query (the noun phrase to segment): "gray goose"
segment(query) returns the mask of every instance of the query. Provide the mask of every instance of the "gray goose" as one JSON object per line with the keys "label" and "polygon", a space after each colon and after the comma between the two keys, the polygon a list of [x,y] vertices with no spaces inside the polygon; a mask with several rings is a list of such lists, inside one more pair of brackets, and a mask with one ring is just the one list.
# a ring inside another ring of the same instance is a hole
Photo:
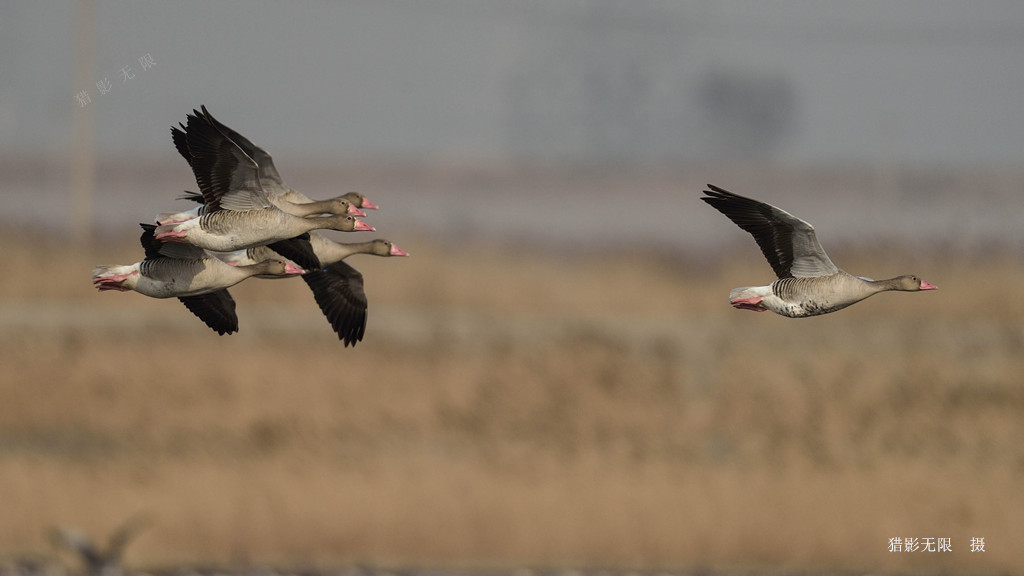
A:
{"label": "gray goose", "polygon": [[[386,257],[405,256],[410,255],[387,239],[377,239],[365,242],[346,243],[336,242],[312,231],[309,240],[314,253],[323,266],[335,263],[357,254],[366,254]],[[280,257],[268,246],[258,246],[252,248],[226,253],[214,254],[223,261],[232,265],[247,265],[267,259]]]}
{"label": "gray goose", "polygon": [[259,176],[259,165],[234,142],[218,129],[210,118],[189,115],[186,135],[186,146],[191,158],[190,162],[206,206],[206,214],[180,223],[164,224],[156,228],[156,240],[188,243],[212,251],[232,251],[266,244],[306,269],[320,268],[304,235],[312,230],[325,228],[346,231],[374,229],[351,215],[335,215],[312,218],[305,218],[288,214],[272,204],[263,190]]}
{"label": "gray goose", "polygon": [[[354,216],[365,216],[366,214],[359,209],[351,202],[343,197],[322,201],[314,201],[303,204],[280,203],[267,196],[273,204],[284,211],[295,216],[304,217],[317,216],[323,214],[348,214]],[[183,222],[203,215],[208,212],[201,194],[188,191],[177,199],[192,200],[197,202],[201,205],[185,211],[159,213],[154,220],[157,225],[174,224]]]}
{"label": "gray goose", "polygon": [[779,279],[766,286],[734,288],[730,293],[730,302],[734,308],[761,312],[767,310],[792,318],[815,316],[837,311],[883,291],[902,291],[913,292],[938,288],[912,274],[878,281],[852,275],[838,268],[827,255],[817,240],[814,228],[808,223],[772,205],[738,195],[709,184],[702,199],[753,236]]}
{"label": "gray goose", "polygon": [[[388,240],[380,239],[358,243],[339,243],[312,232],[310,236],[311,245],[323,268],[305,273],[302,277],[312,291],[316,302],[338,336],[346,347],[361,341],[366,329],[368,304],[364,289],[363,276],[359,271],[343,262],[344,258],[357,254],[367,254],[385,257],[408,256],[406,252]],[[232,266],[243,266],[279,256],[266,246],[260,246],[217,256]],[[281,278],[281,275],[261,275],[260,278]]]}
{"label": "gray goose", "polygon": [[[204,118],[228,138],[232,140],[239,148],[259,165],[259,179],[270,201],[279,208],[294,215],[307,216],[317,213],[346,213],[333,211],[343,202],[349,204],[356,209],[379,209],[376,205],[363,195],[357,192],[350,192],[337,197],[322,201],[314,200],[287,186],[274,165],[271,155],[234,130],[215,119],[203,105],[200,112],[193,109],[194,116]],[[191,155],[188,148],[186,126],[180,124],[181,128],[171,127],[172,139],[177,150],[191,164]],[[361,216],[366,214],[349,211],[352,215]]]}
{"label": "gray goose", "polygon": [[140,238],[146,255],[144,260],[130,265],[96,266],[93,270],[92,281],[99,291],[134,291],[153,298],[178,298],[189,310],[220,335],[237,331],[238,323],[234,301],[227,289],[245,279],[259,275],[295,275],[303,273],[302,269],[279,257],[239,266],[232,266],[206,253],[202,249],[187,245],[164,245],[154,238],[154,225],[140,224],[144,230]]}

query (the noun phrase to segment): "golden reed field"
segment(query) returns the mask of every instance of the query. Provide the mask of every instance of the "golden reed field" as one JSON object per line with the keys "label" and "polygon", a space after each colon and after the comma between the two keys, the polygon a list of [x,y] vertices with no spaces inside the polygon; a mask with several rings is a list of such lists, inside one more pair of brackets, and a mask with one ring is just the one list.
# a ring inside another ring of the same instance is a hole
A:
{"label": "golden reed field", "polygon": [[[244,564],[273,566],[602,567],[613,569],[971,573],[1020,573],[1024,554],[1024,302],[1013,287],[1024,285],[1024,267],[1019,253],[949,260],[936,253],[829,251],[843,268],[882,277],[913,271],[941,287],[936,293],[880,295],[834,315],[801,320],[732,310],[725,301],[729,288],[772,278],[752,241],[711,259],[627,249],[575,256],[509,250],[496,241],[455,244],[391,234],[413,257],[351,260],[365,275],[371,308],[366,339],[354,348],[342,348],[300,280],[249,281],[232,289],[239,311],[241,333],[219,338],[175,301],[154,301],[136,294],[96,293],[88,279],[93,264],[138,261],[136,234],[77,248],[47,238],[8,233],[0,246],[5,273],[0,278],[0,558],[57,556],[47,533],[58,525],[103,538],[132,515],[144,514],[150,525],[126,551],[128,569]],[[949,538],[951,552],[889,552],[893,538]],[[985,552],[970,552],[971,538],[984,538]]]}

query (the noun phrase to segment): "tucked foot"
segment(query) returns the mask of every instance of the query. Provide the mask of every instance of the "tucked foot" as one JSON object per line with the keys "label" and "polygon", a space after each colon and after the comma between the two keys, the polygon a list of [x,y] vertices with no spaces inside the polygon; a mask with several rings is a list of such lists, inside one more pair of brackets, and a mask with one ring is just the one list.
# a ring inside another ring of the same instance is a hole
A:
{"label": "tucked foot", "polygon": [[160,241],[183,242],[186,236],[186,232],[182,231],[172,231],[160,233],[155,235],[155,239]]}
{"label": "tucked foot", "polygon": [[735,308],[760,312],[766,311],[765,307],[762,303],[762,297],[758,296],[741,298],[730,300],[730,304]]}
{"label": "tucked foot", "polygon": [[105,275],[95,276],[91,279],[94,284],[119,284],[138,273],[135,271],[125,273],[109,273]]}
{"label": "tucked foot", "polygon": [[98,291],[131,291],[131,289],[124,286],[118,283],[108,283],[104,282],[97,285]]}
{"label": "tucked foot", "polygon": [[128,291],[132,290],[124,285],[130,274],[120,274],[108,277],[93,278],[93,283],[99,291]]}

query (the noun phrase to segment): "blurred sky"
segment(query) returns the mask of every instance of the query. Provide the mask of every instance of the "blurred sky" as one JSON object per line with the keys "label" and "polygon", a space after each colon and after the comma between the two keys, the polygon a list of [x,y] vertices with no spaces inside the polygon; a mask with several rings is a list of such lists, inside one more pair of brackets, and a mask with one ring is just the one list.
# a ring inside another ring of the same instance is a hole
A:
{"label": "blurred sky", "polygon": [[[1024,146],[1024,3],[939,1],[813,2],[538,1],[464,0],[319,2],[226,1],[222,2],[96,0],[96,50],[92,71],[75,80],[76,3],[18,0],[0,5],[0,155],[67,154],[77,94],[85,90],[95,117],[95,141],[101,157],[160,156],[169,150],[168,126],[202,103],[247,134],[258,134],[270,149],[324,159],[347,156],[407,159],[499,159],[656,162],[746,158],[801,164],[821,162],[1016,163]],[[144,70],[138,59],[148,54],[156,65]],[[95,83],[110,80],[109,91],[103,95]]]}
{"label": "blurred sky", "polygon": [[[195,182],[172,148],[168,129],[200,104],[273,154],[288,183],[318,199],[357,189],[387,207],[374,222],[387,235],[416,229],[434,235],[514,235],[586,242],[637,240],[687,246],[747,238],[695,199],[707,181],[789,208],[818,226],[826,243],[886,238],[963,247],[1024,246],[1019,221],[1024,121],[1024,2],[905,1],[893,2],[574,0],[387,0],[332,2],[90,0],[86,2],[32,1],[0,3],[0,163],[6,162],[0,222],[67,230],[73,238],[128,231],[157,212],[188,207],[173,199]],[[535,170],[539,166],[567,167],[572,178],[560,180]],[[95,32],[92,65],[82,39]],[[394,178],[404,165],[422,168]],[[481,166],[484,179],[464,177]]]}

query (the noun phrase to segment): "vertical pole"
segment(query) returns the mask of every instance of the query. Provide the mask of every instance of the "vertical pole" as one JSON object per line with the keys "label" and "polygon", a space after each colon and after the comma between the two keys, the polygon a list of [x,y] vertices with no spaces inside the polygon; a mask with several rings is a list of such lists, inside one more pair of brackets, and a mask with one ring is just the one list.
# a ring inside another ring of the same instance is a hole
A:
{"label": "vertical pole", "polygon": [[[85,248],[91,245],[93,228],[93,202],[95,183],[94,117],[95,101],[83,105],[74,98],[69,98],[74,104],[70,181],[70,227],[75,247]],[[92,94],[95,48],[95,0],[78,0],[75,23],[75,83],[73,87],[76,94],[80,89]]]}

